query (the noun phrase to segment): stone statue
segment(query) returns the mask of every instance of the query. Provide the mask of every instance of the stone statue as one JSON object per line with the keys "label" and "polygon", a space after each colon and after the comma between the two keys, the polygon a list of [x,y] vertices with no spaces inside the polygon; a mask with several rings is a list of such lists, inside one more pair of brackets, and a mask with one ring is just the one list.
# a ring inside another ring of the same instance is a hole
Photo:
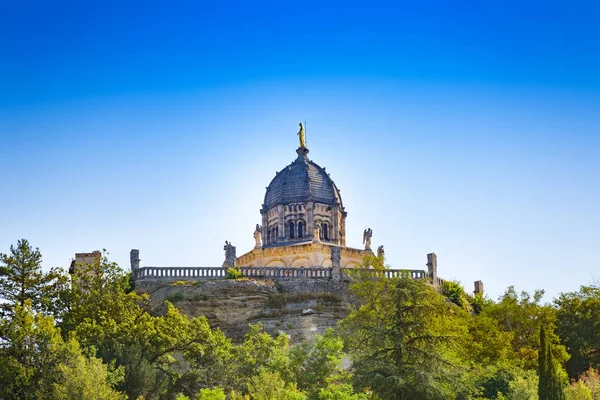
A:
{"label": "stone statue", "polygon": [[380,245],[377,250],[377,257],[382,259],[383,260],[385,259],[385,255],[384,246],[382,245]]}
{"label": "stone statue", "polygon": [[368,228],[367,230],[366,228],[363,234],[363,244],[365,244],[365,250],[371,250],[371,244],[372,232],[371,228]]}
{"label": "stone statue", "polygon": [[236,247],[232,245],[231,244],[230,242],[226,241],[225,244],[224,248],[225,252],[225,260],[223,264],[223,268],[235,268],[236,264]]}
{"label": "stone statue", "polygon": [[255,240],[255,248],[260,248],[261,246],[261,237],[262,227],[258,224],[257,224],[253,235]]}
{"label": "stone statue", "polygon": [[313,231],[313,241],[320,241],[320,226],[319,224],[315,222],[314,224]]}
{"label": "stone statue", "polygon": [[305,135],[305,129],[302,123],[299,123],[300,129],[300,131],[298,132],[300,144],[301,149],[302,148],[306,148]]}

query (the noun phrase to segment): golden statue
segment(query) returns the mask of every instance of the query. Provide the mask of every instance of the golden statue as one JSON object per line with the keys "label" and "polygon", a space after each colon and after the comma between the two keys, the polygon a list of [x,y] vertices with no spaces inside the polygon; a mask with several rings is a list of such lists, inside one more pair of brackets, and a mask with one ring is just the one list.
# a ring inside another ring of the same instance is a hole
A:
{"label": "golden statue", "polygon": [[300,147],[302,148],[306,148],[305,137],[305,129],[302,123],[299,123],[300,129],[300,131],[298,132],[300,143]]}

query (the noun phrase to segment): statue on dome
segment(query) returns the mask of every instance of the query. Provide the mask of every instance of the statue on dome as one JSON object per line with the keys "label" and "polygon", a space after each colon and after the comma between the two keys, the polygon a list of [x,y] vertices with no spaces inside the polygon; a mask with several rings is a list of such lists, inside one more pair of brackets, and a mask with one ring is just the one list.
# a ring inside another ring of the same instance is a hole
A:
{"label": "statue on dome", "polygon": [[255,248],[260,248],[261,246],[261,239],[262,227],[258,224],[257,223],[256,228],[254,234],[255,244]]}
{"label": "statue on dome", "polygon": [[365,228],[363,235],[363,244],[365,244],[365,250],[371,250],[371,247],[372,229],[370,228],[366,229]]}
{"label": "statue on dome", "polygon": [[305,129],[303,124],[299,122],[300,130],[297,134],[299,135],[300,147],[301,148],[306,148],[305,135]]}

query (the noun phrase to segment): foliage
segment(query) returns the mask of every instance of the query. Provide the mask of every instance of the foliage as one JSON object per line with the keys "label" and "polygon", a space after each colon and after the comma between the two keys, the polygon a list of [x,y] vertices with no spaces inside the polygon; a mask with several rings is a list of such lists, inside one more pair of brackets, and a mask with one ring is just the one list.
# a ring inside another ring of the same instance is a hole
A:
{"label": "foliage", "polygon": [[590,389],[589,389],[582,380],[574,382],[565,389],[565,400],[595,400]]}
{"label": "foliage", "polygon": [[441,293],[445,296],[451,301],[455,304],[460,307],[465,307],[468,303],[467,296],[460,282],[454,281],[444,281],[441,286]]}
{"label": "foliage", "polygon": [[[540,338],[539,334],[541,326],[545,324],[550,327],[554,326],[557,311],[549,305],[539,304],[543,295],[543,290],[535,291],[533,296],[525,292],[517,293],[512,285],[500,298],[498,302],[487,306],[482,314],[488,316],[496,321],[500,330],[509,333],[512,351],[508,356],[513,363],[525,369],[537,369],[538,363],[538,349],[540,345]],[[569,357],[564,346],[558,345],[559,339],[552,329],[547,334],[550,342],[554,343],[553,350],[554,359],[562,365]]]}
{"label": "foliage", "polygon": [[504,399],[509,400],[538,400],[538,395],[537,391],[538,387],[538,377],[534,371],[528,370],[530,371],[523,371],[524,373],[515,377],[515,379],[509,382],[508,389],[506,395],[500,392],[497,397],[498,400]]}
{"label": "foliage", "polygon": [[342,367],[343,349],[344,344],[342,339],[332,329],[328,329],[321,335],[317,335],[313,344],[305,343],[295,346],[291,351],[291,365],[299,388],[307,393],[309,398],[316,398],[321,389],[327,388],[331,382],[345,382],[349,379]]}
{"label": "foliage", "polygon": [[561,294],[555,302],[558,309],[557,314],[557,330],[561,339],[570,350],[571,357],[565,366],[570,377],[575,378],[589,368],[600,368],[600,286],[582,286],[578,292]]}
{"label": "foliage", "polygon": [[264,370],[260,372],[260,374],[251,378],[248,385],[248,391],[251,399],[256,400],[271,400],[275,399],[280,400],[303,400],[307,398],[302,392],[298,391],[293,383],[288,384],[280,377],[278,373]]}
{"label": "foliage", "polygon": [[600,379],[598,371],[590,368],[579,376],[579,380],[570,382],[572,383],[565,390],[565,400],[600,400]]}
{"label": "foliage", "polygon": [[538,359],[538,373],[539,377],[538,390],[538,396],[539,400],[559,400],[564,399],[563,386],[560,376],[559,367],[554,360],[552,345],[547,336],[545,324],[540,327],[540,345]]}
{"label": "foliage", "polygon": [[125,399],[124,395],[113,390],[113,385],[117,383],[122,376],[121,371],[109,371],[107,366],[102,364],[100,360],[93,357],[88,358],[84,357],[76,340],[72,336],[64,342],[59,329],[55,327],[53,318],[34,311],[28,299],[23,306],[15,305],[13,309],[13,319],[0,320],[0,399],[47,399],[112,400]]}
{"label": "foliage", "polygon": [[111,372],[106,364],[103,364],[100,359],[93,357],[87,358],[80,354],[74,358],[71,365],[62,364],[57,367],[61,377],[58,382],[53,384],[53,399],[60,400],[126,400],[127,396],[112,389],[112,387],[123,379],[123,368]]}
{"label": "foliage", "polygon": [[242,269],[238,268],[231,267],[227,269],[225,277],[227,279],[238,279],[243,277],[243,275],[241,270]]}
{"label": "foliage", "polygon": [[226,396],[225,393],[222,388],[215,388],[211,389],[201,389],[196,398],[198,400],[226,400]]}
{"label": "foliage", "polygon": [[319,390],[317,400],[367,400],[370,398],[366,394],[362,393],[355,393],[351,385],[347,384],[333,384]]}
{"label": "foliage", "polygon": [[24,306],[28,299],[33,310],[50,314],[57,315],[62,308],[62,294],[66,289],[67,278],[62,270],[54,268],[47,273],[43,272],[41,266],[42,256],[38,248],[33,249],[27,240],[22,239],[17,242],[17,247],[10,245],[10,254],[0,254],[0,300],[4,300],[0,306],[0,314],[10,315],[13,305]]}
{"label": "foliage", "polygon": [[354,294],[362,300],[363,304],[354,310],[341,324],[353,362],[354,382],[356,387],[370,389],[381,398],[412,398],[429,399],[452,398],[454,393],[463,390],[461,379],[462,372],[456,354],[460,335],[466,333],[457,322],[443,297],[432,287],[422,280],[400,279],[365,279],[353,284],[351,288]]}
{"label": "foliage", "polygon": [[[541,303],[542,291],[518,294],[512,286],[495,302],[479,294],[470,297],[457,282],[446,282],[438,291],[429,282],[408,277],[385,279],[383,261],[375,257],[365,258],[364,269],[353,270],[351,289],[355,302],[348,316],[339,323],[340,333],[329,329],[312,342],[291,345],[286,335],[272,336],[253,324],[241,344],[235,344],[219,330],[210,328],[206,319],[185,317],[172,303],[179,297],[158,305],[133,290],[131,277],[105,257],[91,265],[82,265],[73,272],[70,288],[60,270],[41,273],[41,254],[26,241],[19,241],[10,254],[0,256],[0,292],[5,313],[0,320],[0,399],[136,399],[140,400],[205,399],[308,399],[312,400],[421,399],[537,399],[538,370],[541,376],[539,400],[559,398],[562,386],[567,399],[600,399],[600,382],[596,371],[588,368],[600,364],[600,289],[594,286],[561,295],[552,306]],[[268,307],[282,307],[285,302],[311,299],[338,304],[342,299],[330,293],[306,294],[277,294],[268,299]],[[347,351],[353,363],[351,368],[341,367]],[[565,362],[574,381],[566,386]],[[182,281],[171,284],[177,286],[192,284]]]}

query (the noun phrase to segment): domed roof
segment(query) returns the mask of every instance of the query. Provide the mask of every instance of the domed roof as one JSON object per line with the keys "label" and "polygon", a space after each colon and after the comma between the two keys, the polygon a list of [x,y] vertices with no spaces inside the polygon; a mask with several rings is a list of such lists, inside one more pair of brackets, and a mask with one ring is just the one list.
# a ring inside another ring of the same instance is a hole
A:
{"label": "domed roof", "polygon": [[307,158],[308,149],[299,148],[297,159],[278,173],[276,175],[267,188],[263,206],[265,211],[277,205],[286,205],[292,203],[299,202],[314,201],[325,204],[342,206],[342,200],[338,189],[333,181],[325,171],[326,170]]}

